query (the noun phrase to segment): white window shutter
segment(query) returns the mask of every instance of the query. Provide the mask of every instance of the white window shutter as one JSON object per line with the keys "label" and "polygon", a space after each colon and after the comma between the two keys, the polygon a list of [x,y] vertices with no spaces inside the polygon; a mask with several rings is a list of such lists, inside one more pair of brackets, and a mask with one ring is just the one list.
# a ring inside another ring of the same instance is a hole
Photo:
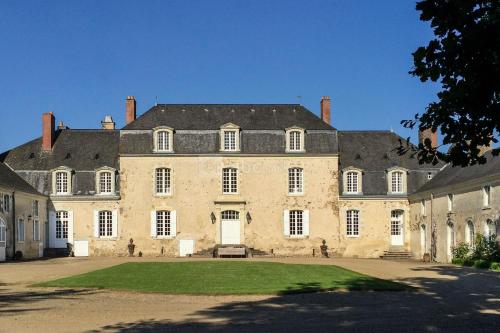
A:
{"label": "white window shutter", "polygon": [[309,210],[304,210],[303,213],[303,235],[305,236],[309,236]]}
{"label": "white window shutter", "polygon": [[98,210],[94,210],[94,221],[93,228],[94,226],[93,233],[93,234],[95,238],[99,238],[99,212]]}
{"label": "white window shutter", "polygon": [[177,225],[176,212],[174,209],[170,214],[170,221],[171,225],[170,234],[171,236],[175,237],[177,233]]}
{"label": "white window shutter", "polygon": [[74,224],[73,211],[69,210],[68,213],[68,238],[67,242],[73,244],[74,232]]}
{"label": "white window shutter", "polygon": [[156,238],[157,236],[156,219],[156,211],[152,210],[154,211],[151,211],[151,237]]}
{"label": "white window shutter", "polygon": [[290,235],[290,231],[289,214],[289,210],[284,210],[283,221],[284,230],[284,234],[285,236],[289,236]]}
{"label": "white window shutter", "polygon": [[118,212],[117,210],[113,210],[112,213],[112,237],[115,237],[116,239],[118,232],[117,234],[118,220]]}
{"label": "white window shutter", "polygon": [[49,211],[49,215],[48,213],[49,219],[49,248],[55,248],[55,240],[56,220],[56,212],[54,211]]}

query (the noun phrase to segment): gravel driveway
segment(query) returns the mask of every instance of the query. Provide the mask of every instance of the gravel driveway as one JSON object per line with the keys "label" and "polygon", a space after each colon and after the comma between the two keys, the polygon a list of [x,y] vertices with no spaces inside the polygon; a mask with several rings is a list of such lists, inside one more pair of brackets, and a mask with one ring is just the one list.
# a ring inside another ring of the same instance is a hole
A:
{"label": "gravel driveway", "polygon": [[460,268],[448,265],[425,264],[411,261],[389,261],[370,259],[277,259],[273,261],[292,263],[332,264],[377,277],[396,280],[420,287],[419,290],[407,292],[337,292],[279,296],[177,296],[91,290],[46,289],[30,287],[31,283],[77,274],[107,267],[131,260],[138,261],[176,261],[181,259],[111,258],[63,258],[40,261],[0,264],[0,332],[213,332],[331,332],[335,331],[370,332],[376,331],[429,332],[496,332],[500,326],[500,274],[471,268]]}

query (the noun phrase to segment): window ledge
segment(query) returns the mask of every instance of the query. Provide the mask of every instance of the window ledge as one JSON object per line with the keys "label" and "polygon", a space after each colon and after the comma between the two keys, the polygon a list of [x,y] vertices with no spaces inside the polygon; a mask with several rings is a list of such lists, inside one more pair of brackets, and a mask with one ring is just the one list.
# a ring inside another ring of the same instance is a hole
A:
{"label": "window ledge", "polygon": [[305,239],[309,238],[309,236],[303,235],[290,235],[285,237],[288,239],[295,239],[299,240],[301,239]]}
{"label": "window ledge", "polygon": [[158,154],[171,154],[176,153],[172,150],[165,151],[159,150],[153,150],[153,153]]}
{"label": "window ledge", "polygon": [[102,241],[116,241],[117,239],[117,237],[94,237],[95,240]]}
{"label": "window ledge", "polygon": [[176,236],[155,236],[157,237],[152,237],[153,240],[171,240],[175,239]]}
{"label": "window ledge", "polygon": [[307,151],[303,150],[287,150],[284,152],[289,153],[304,153]]}
{"label": "window ledge", "polygon": [[171,197],[174,195],[171,193],[167,194],[154,194],[153,197],[160,198]]}
{"label": "window ledge", "polygon": [[482,210],[490,210],[491,208],[491,206],[484,206],[483,205]]}
{"label": "window ledge", "polygon": [[300,197],[305,196],[305,193],[303,192],[301,193],[288,193],[287,196],[292,197]]}
{"label": "window ledge", "polygon": [[358,238],[361,236],[359,235],[346,235],[347,238]]}

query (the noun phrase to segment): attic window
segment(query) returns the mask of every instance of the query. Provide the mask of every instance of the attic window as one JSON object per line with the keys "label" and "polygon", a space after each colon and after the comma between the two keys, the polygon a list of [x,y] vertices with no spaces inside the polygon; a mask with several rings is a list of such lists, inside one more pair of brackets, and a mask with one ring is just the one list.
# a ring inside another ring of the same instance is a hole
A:
{"label": "attic window", "polygon": [[360,154],[356,154],[355,157],[356,160],[361,160],[362,159]]}
{"label": "attic window", "polygon": [[100,158],[98,157],[100,157],[98,153],[96,155],[95,153],[94,159],[96,160]]}
{"label": "attic window", "polygon": [[173,131],[171,128],[161,127],[163,128],[158,128],[154,130],[153,136],[154,138],[154,151],[157,152],[172,152],[173,150]]}
{"label": "attic window", "polygon": [[240,141],[239,134],[240,130],[238,126],[230,123],[229,123],[222,126],[220,132],[220,151],[240,151]]}
{"label": "attic window", "polygon": [[293,127],[295,128],[290,128],[286,130],[286,151],[289,152],[303,152],[305,151],[304,136],[304,129]]}
{"label": "attic window", "polygon": [[35,156],[35,155],[32,151],[29,155],[29,159],[33,159]]}
{"label": "attic window", "polygon": [[70,159],[71,157],[71,153],[67,153],[65,157],[65,159]]}

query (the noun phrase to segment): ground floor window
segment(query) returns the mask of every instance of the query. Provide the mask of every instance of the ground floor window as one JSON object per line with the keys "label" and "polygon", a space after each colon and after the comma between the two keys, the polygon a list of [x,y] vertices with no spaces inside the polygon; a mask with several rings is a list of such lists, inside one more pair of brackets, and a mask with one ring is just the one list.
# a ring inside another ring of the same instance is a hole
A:
{"label": "ground floor window", "polygon": [[67,211],[60,211],[56,212],[56,239],[67,239],[68,237],[68,227],[69,215]]}
{"label": "ground floor window", "polygon": [[467,244],[469,244],[470,247],[474,247],[475,234],[474,230],[474,226],[473,222],[469,220],[468,222],[467,220],[465,231],[465,240]]}
{"label": "ground floor window", "polygon": [[291,210],[289,213],[290,235],[292,236],[296,235],[297,236],[301,236],[304,234],[303,231],[303,211],[301,210]]}
{"label": "ground floor window", "polygon": [[100,211],[99,214],[99,237],[109,237],[113,236],[113,221],[112,212],[110,211]]}
{"label": "ground floor window", "polygon": [[0,220],[0,246],[5,246],[6,238],[6,226],[5,222],[1,219]]}
{"label": "ground floor window", "polygon": [[156,228],[157,236],[170,236],[171,234],[171,212],[169,211],[157,211],[156,214]]}
{"label": "ground floor window", "polygon": [[491,237],[491,236],[496,234],[496,227],[494,222],[490,219],[488,219],[485,223],[485,228],[484,232],[486,237]]}
{"label": "ground floor window", "polygon": [[24,220],[22,219],[18,219],[17,224],[17,241],[20,242],[24,242],[25,238],[25,227]]}
{"label": "ground floor window", "polygon": [[36,241],[40,241],[40,224],[39,220],[34,220],[33,225],[33,240]]}
{"label": "ground floor window", "polygon": [[346,228],[347,236],[359,236],[359,211],[357,210],[348,210],[346,213]]}

